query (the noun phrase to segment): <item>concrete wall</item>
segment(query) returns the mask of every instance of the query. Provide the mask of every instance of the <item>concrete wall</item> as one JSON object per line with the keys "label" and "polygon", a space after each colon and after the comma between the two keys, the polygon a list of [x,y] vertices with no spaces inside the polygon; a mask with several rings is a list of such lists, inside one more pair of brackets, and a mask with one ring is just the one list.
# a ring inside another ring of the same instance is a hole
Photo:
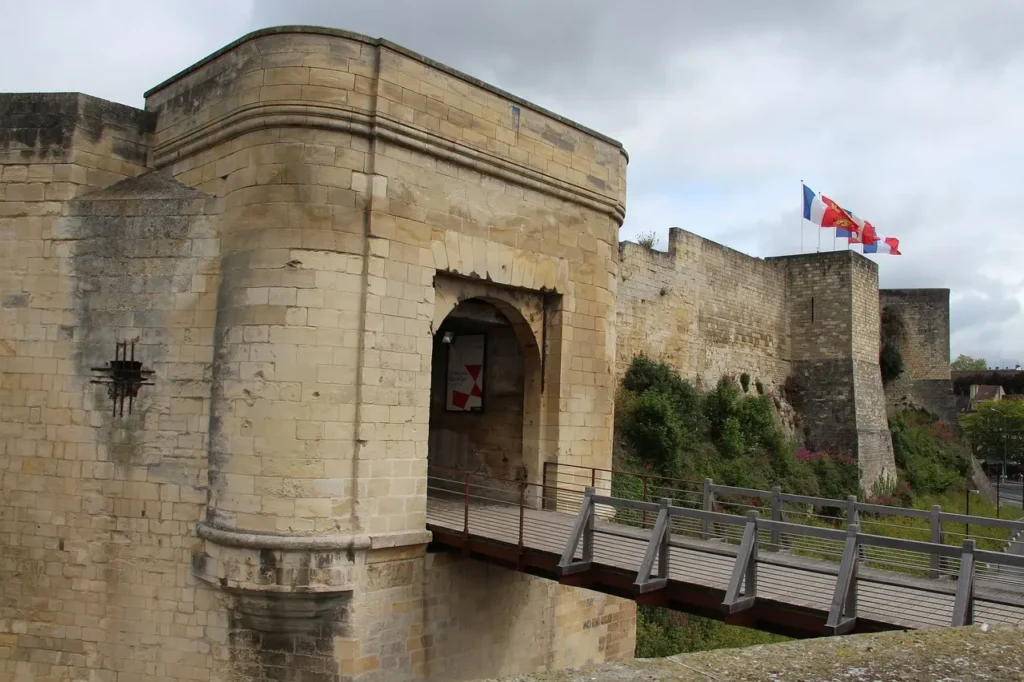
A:
{"label": "concrete wall", "polygon": [[[432,334],[461,297],[481,294],[507,310],[524,354],[523,459],[609,465],[615,336],[609,325],[616,287],[615,234],[624,214],[625,153],[616,142],[389,43],[333,30],[293,29],[253,33],[149,93],[146,113],[78,95],[0,97],[0,220],[3,303],[0,334],[3,560],[0,564],[0,677],[12,679],[379,680],[456,679],[518,671],[524,666],[631,656],[633,603],[521,579],[510,597],[508,580],[445,577],[475,575],[465,562],[442,562],[428,570],[424,550]],[[114,343],[136,338],[137,359],[154,373],[128,414],[116,415],[92,368],[114,359]],[[550,627],[526,627],[506,607],[495,608],[488,633],[480,632],[481,593],[500,605],[530,594],[528,610],[549,614]],[[426,604],[437,584],[467,592],[450,596],[451,619],[436,622]],[[527,656],[502,661],[493,654],[501,638],[519,640]],[[447,666],[457,650],[472,661],[449,673]]]}
{"label": "concrete wall", "polygon": [[904,362],[904,374],[884,387],[890,407],[904,409],[924,408],[947,423],[956,424],[957,419],[950,373],[949,320],[949,289],[887,289],[880,291],[881,309],[887,309],[899,319],[902,331],[899,346]]}

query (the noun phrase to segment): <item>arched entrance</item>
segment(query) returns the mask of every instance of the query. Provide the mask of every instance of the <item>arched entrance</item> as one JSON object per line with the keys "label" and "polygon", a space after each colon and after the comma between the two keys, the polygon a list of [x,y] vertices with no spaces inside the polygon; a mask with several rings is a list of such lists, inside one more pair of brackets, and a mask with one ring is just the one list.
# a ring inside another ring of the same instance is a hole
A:
{"label": "arched entrance", "polygon": [[509,481],[499,487],[515,489],[515,481],[537,480],[539,465],[540,364],[538,347],[530,325],[518,310],[508,302],[488,297],[475,297],[458,302],[435,331],[432,356],[428,454],[432,479],[448,479],[458,472]]}

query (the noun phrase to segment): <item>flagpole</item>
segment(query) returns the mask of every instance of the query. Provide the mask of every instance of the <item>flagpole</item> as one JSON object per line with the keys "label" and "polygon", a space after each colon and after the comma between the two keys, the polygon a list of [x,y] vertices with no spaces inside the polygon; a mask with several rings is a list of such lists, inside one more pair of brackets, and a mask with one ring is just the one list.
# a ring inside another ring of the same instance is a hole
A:
{"label": "flagpole", "polygon": [[800,241],[801,255],[804,251],[803,216],[803,208],[805,200],[803,188],[805,183],[801,179],[801,200],[800,209],[798,212],[798,220],[800,232]]}
{"label": "flagpole", "polygon": [[838,228],[834,228],[833,237],[833,251],[837,250],[836,246],[837,240],[837,238]]}

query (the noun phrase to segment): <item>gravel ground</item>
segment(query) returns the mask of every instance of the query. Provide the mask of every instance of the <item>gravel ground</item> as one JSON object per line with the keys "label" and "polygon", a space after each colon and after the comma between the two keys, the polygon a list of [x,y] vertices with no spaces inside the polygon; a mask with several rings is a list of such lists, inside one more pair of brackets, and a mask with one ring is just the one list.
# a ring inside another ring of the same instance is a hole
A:
{"label": "gravel ground", "polygon": [[663,659],[648,659],[549,673],[504,678],[502,682],[905,682],[927,682],[1024,681],[1024,630],[1006,626],[977,626],[813,639],[735,649],[685,654]]}

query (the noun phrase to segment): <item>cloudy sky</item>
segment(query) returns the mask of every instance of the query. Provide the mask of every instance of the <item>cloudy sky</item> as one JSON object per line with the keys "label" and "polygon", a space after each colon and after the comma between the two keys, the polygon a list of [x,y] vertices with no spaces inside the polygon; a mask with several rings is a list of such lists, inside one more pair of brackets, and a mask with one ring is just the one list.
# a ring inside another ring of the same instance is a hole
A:
{"label": "cloudy sky", "polygon": [[[486,0],[239,0],[152,2],[0,0],[0,42],[6,49],[0,91],[79,91],[140,107],[144,90],[250,30],[278,24],[319,24],[388,38],[509,90],[623,141],[630,154],[628,212],[622,238],[653,231],[665,242],[668,227],[679,226],[756,256],[800,252],[800,180],[875,223],[880,233],[900,237],[903,257],[877,256],[883,287],[949,287],[953,294],[953,352],[985,357],[995,366],[1024,361],[1024,233],[1018,224],[1024,213],[1024,123],[1020,113],[1024,79],[1024,2],[1013,0],[877,0],[821,2],[817,0],[519,0],[510,3]],[[808,224],[803,228],[804,250],[817,249],[818,232]],[[833,247],[828,232],[821,248]]]}

